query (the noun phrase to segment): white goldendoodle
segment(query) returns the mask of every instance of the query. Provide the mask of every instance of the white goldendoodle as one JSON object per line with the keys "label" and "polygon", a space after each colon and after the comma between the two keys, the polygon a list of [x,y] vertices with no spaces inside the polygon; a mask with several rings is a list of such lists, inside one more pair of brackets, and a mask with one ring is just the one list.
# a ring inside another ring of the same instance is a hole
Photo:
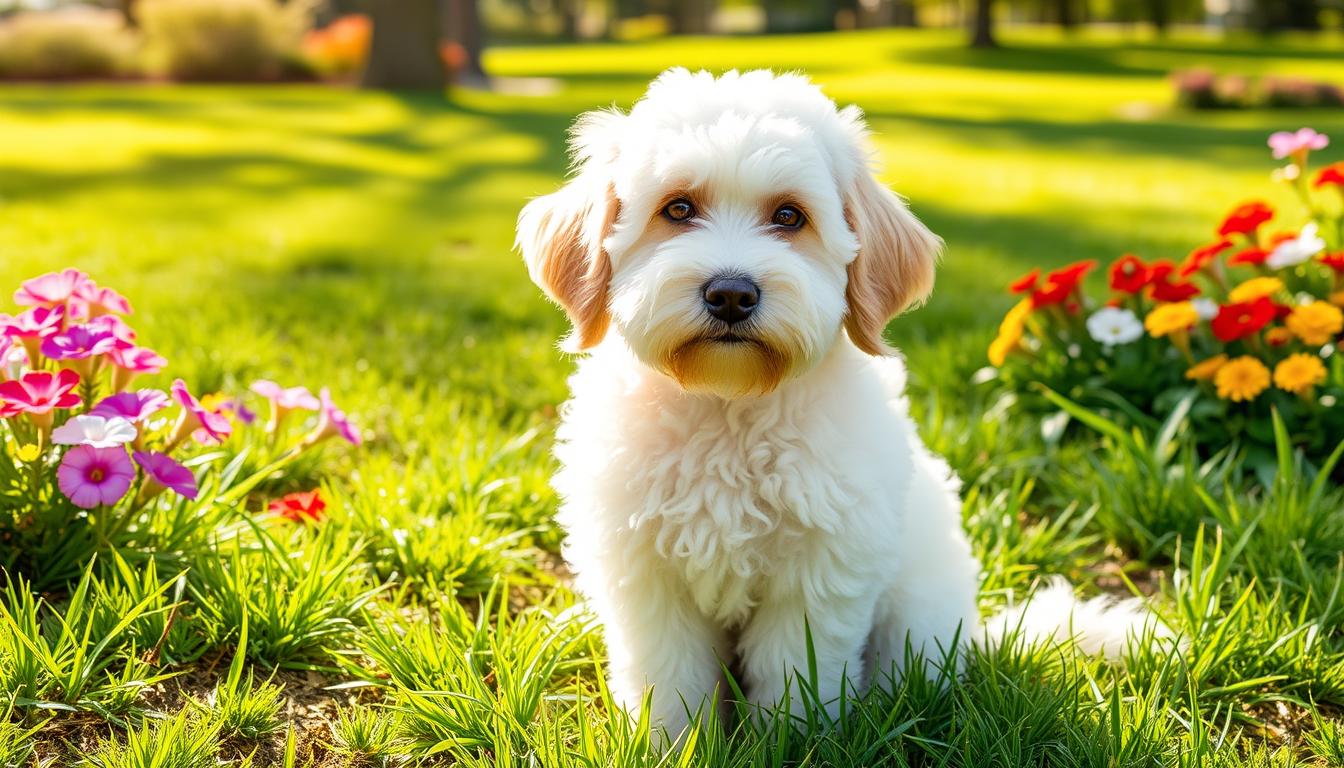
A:
{"label": "white goldendoodle", "polygon": [[[799,691],[789,676],[815,673],[821,699],[835,707],[842,694],[902,671],[907,645],[936,662],[956,639],[983,636],[976,602],[980,568],[961,526],[958,484],[946,464],[923,445],[907,412],[902,361],[881,338],[887,321],[930,294],[941,243],[870,170],[871,148],[860,109],[839,108],[805,77],[758,71],[721,75],[673,69],[660,76],[628,114],[613,110],[584,114],[572,132],[575,177],[561,190],[528,203],[518,221],[518,242],[534,281],[568,313],[574,328],[565,345],[581,356],[557,436],[559,515],[579,585],[605,626],[614,695],[634,714],[652,685],[650,717],[674,736],[721,691],[724,665],[733,665],[751,701],[768,707]],[[1135,605],[1077,604],[1065,584],[996,621],[1039,639],[1078,630],[1083,648],[1115,651],[1146,621]]]}

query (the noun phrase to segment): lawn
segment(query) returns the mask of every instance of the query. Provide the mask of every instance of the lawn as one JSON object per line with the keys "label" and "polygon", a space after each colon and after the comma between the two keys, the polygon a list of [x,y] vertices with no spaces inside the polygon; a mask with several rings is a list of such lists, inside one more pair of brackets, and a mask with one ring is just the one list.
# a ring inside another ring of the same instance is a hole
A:
{"label": "lawn", "polygon": [[[517,209],[563,178],[565,129],[578,111],[630,103],[665,65],[806,70],[838,100],[867,110],[890,182],[949,245],[929,306],[892,324],[888,336],[910,359],[915,408],[930,444],[947,455],[967,483],[965,519],[987,568],[981,603],[990,612],[1046,574],[1066,574],[1086,592],[1142,590],[1191,644],[1181,658],[1138,652],[1123,668],[1052,649],[1012,649],[971,657],[963,680],[872,694],[831,725],[814,712],[702,733],[683,765],[1324,765],[1344,762],[1344,570],[1344,496],[1288,470],[1266,491],[1230,463],[1201,465],[1187,450],[1078,429],[1052,442],[978,378],[1012,278],[1034,266],[1133,253],[1178,258],[1207,239],[1220,214],[1247,197],[1287,200],[1269,181],[1268,132],[1310,125],[1339,138],[1325,158],[1344,159],[1341,112],[1189,112],[1172,108],[1168,72],[1203,64],[1228,73],[1301,75],[1344,82],[1341,39],[1215,40],[1009,33],[1005,51],[967,51],[955,33],[885,31],[789,38],[709,39],[490,51],[487,68],[540,94],[456,92],[446,100],[313,86],[3,86],[0,94],[0,286],[71,264],[130,297],[138,331],[197,390],[241,394],[255,378],[329,388],[372,438],[361,450],[330,444],[155,559],[101,557],[90,570],[91,605],[71,607],[70,588],[48,583],[39,636],[57,647],[50,667],[35,662],[36,647],[0,636],[0,682],[20,698],[0,727],[0,768],[35,745],[34,765],[142,766],[129,753],[160,754],[164,766],[313,764],[654,765],[645,734],[613,716],[600,682],[601,638],[568,591],[551,512],[549,441],[570,363],[555,347],[564,321],[531,284],[511,245]],[[329,501],[320,525],[248,524],[270,495],[318,486]],[[143,610],[103,648],[80,638],[83,625],[104,629]],[[0,599],[6,616],[23,614],[26,585],[17,581]],[[74,632],[62,646],[59,613]],[[79,682],[52,669],[89,671]]]}

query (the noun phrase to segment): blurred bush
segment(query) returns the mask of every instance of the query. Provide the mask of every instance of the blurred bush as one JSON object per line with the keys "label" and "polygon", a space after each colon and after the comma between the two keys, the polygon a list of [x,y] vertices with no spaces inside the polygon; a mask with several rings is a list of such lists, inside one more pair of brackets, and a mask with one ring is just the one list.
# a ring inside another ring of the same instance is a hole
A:
{"label": "blurred bush", "polygon": [[69,79],[114,77],[133,73],[138,36],[125,26],[121,13],[87,8],[74,8],[52,12],[21,12],[0,23],[0,77],[26,79]]}
{"label": "blurred bush", "polygon": [[372,23],[368,16],[360,14],[352,14],[335,19],[327,26],[309,31],[304,37],[302,46],[303,54],[316,70],[325,76],[351,76],[361,71],[367,59],[372,33]]}
{"label": "blurred bush", "polygon": [[1265,77],[1257,81],[1242,75],[1216,75],[1211,71],[1199,69],[1173,72],[1172,79],[1178,105],[1195,109],[1302,108],[1338,107],[1344,106],[1344,91],[1334,85],[1301,78],[1281,77]]}
{"label": "blurred bush", "polygon": [[151,69],[179,80],[202,81],[241,81],[307,77],[309,73],[301,58],[300,45],[304,31],[308,26],[311,5],[297,0],[282,4],[274,0],[141,0],[136,9],[144,32],[146,60]]}

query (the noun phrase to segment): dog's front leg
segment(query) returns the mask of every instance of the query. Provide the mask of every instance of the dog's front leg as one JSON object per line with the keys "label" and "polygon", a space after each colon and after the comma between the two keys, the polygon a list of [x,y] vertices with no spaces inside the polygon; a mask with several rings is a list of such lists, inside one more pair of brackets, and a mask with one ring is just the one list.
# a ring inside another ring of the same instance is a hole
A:
{"label": "dog's front leg", "polygon": [[646,690],[652,686],[649,716],[654,727],[662,727],[673,741],[686,729],[691,715],[707,716],[710,708],[718,705],[723,664],[728,662],[731,649],[722,632],[698,610],[687,591],[672,577],[647,562],[626,571],[619,579],[607,583],[618,584],[603,612],[610,662],[612,694],[632,717],[638,717]]}
{"label": "dog's front leg", "polygon": [[[791,701],[791,713],[801,716],[805,694],[800,688],[814,671],[817,685],[816,697],[833,717],[838,713],[842,696],[851,696],[861,689],[864,672],[862,655],[872,623],[876,600],[872,595],[848,596],[836,595],[810,601],[796,595],[771,600],[759,605],[739,640],[739,653],[751,704],[770,709],[780,704],[787,692]],[[815,669],[810,669],[808,634],[815,659]]]}

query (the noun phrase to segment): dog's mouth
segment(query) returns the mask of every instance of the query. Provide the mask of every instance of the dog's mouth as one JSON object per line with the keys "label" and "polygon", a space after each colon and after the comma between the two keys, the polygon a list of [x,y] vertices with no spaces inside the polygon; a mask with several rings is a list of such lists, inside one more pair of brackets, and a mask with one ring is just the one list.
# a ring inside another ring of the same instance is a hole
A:
{"label": "dog's mouth", "polygon": [[755,342],[751,338],[733,333],[724,333],[719,335],[711,337],[709,340],[715,343],[728,344],[747,344]]}

